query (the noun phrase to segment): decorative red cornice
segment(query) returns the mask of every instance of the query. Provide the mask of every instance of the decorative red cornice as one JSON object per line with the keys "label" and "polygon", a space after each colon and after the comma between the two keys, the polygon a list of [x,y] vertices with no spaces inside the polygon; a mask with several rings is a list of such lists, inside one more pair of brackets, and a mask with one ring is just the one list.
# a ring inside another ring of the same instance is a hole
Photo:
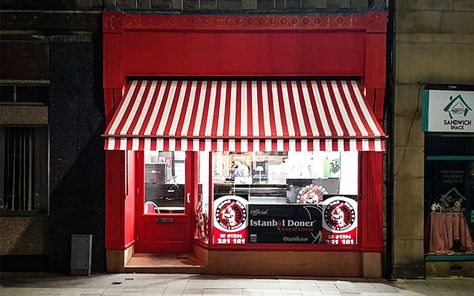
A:
{"label": "decorative red cornice", "polygon": [[[342,15],[293,16],[287,15],[236,16],[222,15],[180,15],[158,14],[125,14],[123,20],[123,30],[162,30],[185,31],[200,30],[223,31],[256,31],[269,30],[274,31],[311,30],[356,30],[374,32],[385,32],[386,28],[386,12],[371,12],[366,14]],[[104,33],[105,31],[105,13],[104,14]]]}
{"label": "decorative red cornice", "polygon": [[123,18],[125,14],[122,12],[104,12],[103,15],[103,33],[121,33],[123,30]]}

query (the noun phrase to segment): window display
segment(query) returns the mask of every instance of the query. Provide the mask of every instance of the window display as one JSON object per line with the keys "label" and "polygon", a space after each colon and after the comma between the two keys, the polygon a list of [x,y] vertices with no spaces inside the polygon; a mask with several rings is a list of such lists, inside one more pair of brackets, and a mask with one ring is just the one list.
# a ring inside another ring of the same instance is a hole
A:
{"label": "window display", "polygon": [[260,152],[232,153],[214,152],[212,156],[213,200],[213,244],[286,243],[321,244],[352,245],[357,244],[357,205],[358,183],[358,152]]}

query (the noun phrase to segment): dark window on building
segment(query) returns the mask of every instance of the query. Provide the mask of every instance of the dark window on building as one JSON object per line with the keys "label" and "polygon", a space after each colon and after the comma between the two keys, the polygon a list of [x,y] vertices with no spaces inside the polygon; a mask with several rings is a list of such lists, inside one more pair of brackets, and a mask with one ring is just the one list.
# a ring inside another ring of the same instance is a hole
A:
{"label": "dark window on building", "polygon": [[31,104],[47,104],[49,96],[49,86],[46,84],[31,84],[26,85],[20,84],[4,84],[0,86],[0,103]]}
{"label": "dark window on building", "polygon": [[48,131],[47,127],[0,127],[0,212],[5,213],[19,214],[24,213],[47,213],[48,209],[48,194],[49,196],[48,183],[49,170],[48,161]]}

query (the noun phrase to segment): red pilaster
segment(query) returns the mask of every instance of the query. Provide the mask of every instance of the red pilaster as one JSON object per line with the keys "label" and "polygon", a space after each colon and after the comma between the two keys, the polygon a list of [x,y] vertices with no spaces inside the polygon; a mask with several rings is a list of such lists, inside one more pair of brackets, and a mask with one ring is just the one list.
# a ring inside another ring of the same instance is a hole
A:
{"label": "red pilaster", "polygon": [[[382,252],[383,246],[383,154],[375,152],[363,152],[361,161],[362,169],[361,185],[360,216],[361,229],[360,238],[362,251],[371,252]],[[366,87],[366,99],[367,103],[372,109],[376,117],[379,124],[383,126],[384,98],[386,79],[386,13],[382,12],[372,12],[368,14],[365,54],[365,60],[364,83]]]}
{"label": "red pilaster", "polygon": [[[124,151],[106,151],[106,177],[105,202],[106,224],[106,249],[111,250],[121,250],[125,249],[126,241],[125,226],[126,212],[125,171],[125,155]],[[124,14],[121,12],[103,12],[103,81],[106,125],[110,122],[121,97],[124,80],[122,68],[122,56],[123,18]]]}

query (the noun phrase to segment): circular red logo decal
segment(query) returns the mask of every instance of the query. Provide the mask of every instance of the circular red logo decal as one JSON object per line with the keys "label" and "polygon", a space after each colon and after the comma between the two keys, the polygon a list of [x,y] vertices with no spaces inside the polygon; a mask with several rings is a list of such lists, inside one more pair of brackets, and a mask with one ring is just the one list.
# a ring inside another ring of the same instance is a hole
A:
{"label": "circular red logo decal", "polygon": [[233,231],[238,230],[245,224],[247,217],[247,211],[246,207],[242,202],[237,199],[231,198],[222,200],[219,204],[218,202],[215,213],[215,217],[218,224],[217,226],[223,230]]}
{"label": "circular red logo decal", "polygon": [[356,222],[356,215],[354,207],[351,203],[341,199],[337,199],[332,201],[328,203],[324,209],[324,219],[325,223],[330,230],[337,231],[347,231],[352,229]]}

